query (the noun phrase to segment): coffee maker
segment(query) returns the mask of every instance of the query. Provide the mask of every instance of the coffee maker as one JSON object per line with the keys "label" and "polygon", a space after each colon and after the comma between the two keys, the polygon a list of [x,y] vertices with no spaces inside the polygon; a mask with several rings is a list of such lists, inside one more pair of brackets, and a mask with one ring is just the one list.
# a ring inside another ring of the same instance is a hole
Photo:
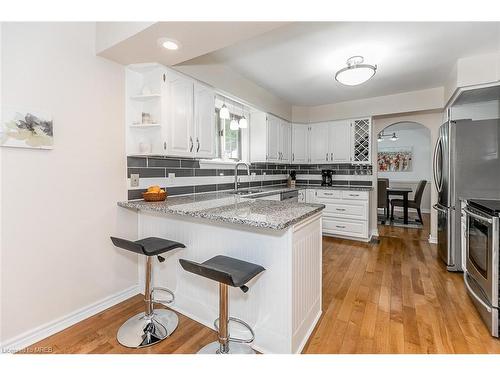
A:
{"label": "coffee maker", "polygon": [[331,170],[322,170],[322,181],[321,185],[324,186],[332,186],[333,176],[333,171]]}

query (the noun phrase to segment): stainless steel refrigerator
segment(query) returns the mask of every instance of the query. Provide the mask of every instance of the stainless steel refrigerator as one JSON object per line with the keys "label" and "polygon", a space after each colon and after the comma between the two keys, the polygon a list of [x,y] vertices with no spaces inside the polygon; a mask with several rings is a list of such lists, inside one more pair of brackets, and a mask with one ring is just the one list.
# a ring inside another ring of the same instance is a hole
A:
{"label": "stainless steel refrigerator", "polygon": [[472,118],[449,121],[440,127],[439,136],[434,153],[434,183],[438,192],[438,203],[433,207],[437,210],[438,218],[438,254],[446,264],[449,271],[462,271],[461,226],[461,200],[468,199],[500,199],[500,120],[496,118],[483,118],[474,114]]}

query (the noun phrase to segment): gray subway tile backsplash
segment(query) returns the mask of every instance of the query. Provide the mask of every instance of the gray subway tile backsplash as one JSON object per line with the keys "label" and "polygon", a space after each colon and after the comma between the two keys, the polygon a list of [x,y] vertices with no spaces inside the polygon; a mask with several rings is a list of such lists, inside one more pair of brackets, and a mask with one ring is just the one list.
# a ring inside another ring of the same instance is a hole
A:
{"label": "gray subway tile backsplash", "polygon": [[154,167],[175,168],[179,168],[180,166],[180,161],[178,160],[173,159],[153,158],[148,158],[148,167]]}
{"label": "gray subway tile backsplash", "polygon": [[[288,175],[291,170],[295,170],[298,175],[311,175],[311,179],[296,180],[301,184],[320,185],[321,181],[318,177],[323,169],[331,169],[335,175],[372,175],[372,165],[358,166],[347,163],[339,164],[294,164],[252,163],[250,172],[257,175],[276,176],[274,180],[243,182],[239,184],[239,188],[258,187],[284,184],[288,181],[282,175]],[[138,173],[141,178],[155,178],[168,177],[168,173],[175,173],[175,177],[211,177],[234,176],[234,168],[222,169],[200,169],[199,159],[188,159],[160,156],[131,156],[127,158],[128,176],[133,173]],[[213,191],[231,190],[235,187],[233,183],[224,182],[219,184],[210,184],[168,187],[167,191],[170,196]],[[349,181],[333,180],[334,185],[345,185],[370,186],[372,181]],[[142,198],[143,189],[133,189],[128,192],[129,199],[138,199]],[[241,167],[238,171],[238,175],[247,175],[247,169]]]}
{"label": "gray subway tile backsplash", "polygon": [[128,177],[130,178],[131,173],[132,174],[139,174],[140,179],[141,178],[152,178],[165,177],[165,169],[163,168],[128,168]]}

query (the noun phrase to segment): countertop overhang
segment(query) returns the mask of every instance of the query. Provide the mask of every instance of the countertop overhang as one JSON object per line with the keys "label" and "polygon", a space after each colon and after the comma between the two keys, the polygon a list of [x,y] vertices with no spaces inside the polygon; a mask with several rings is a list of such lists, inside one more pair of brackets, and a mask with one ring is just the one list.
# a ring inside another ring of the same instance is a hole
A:
{"label": "countertop overhang", "polygon": [[215,193],[194,194],[176,197],[170,197],[164,202],[147,202],[143,200],[137,200],[118,202],[120,207],[145,211],[178,215],[205,219],[217,222],[237,224],[253,227],[276,230],[283,230],[320,212],[326,207],[321,204],[314,204],[261,200],[250,197],[242,197],[234,194],[221,192]]}

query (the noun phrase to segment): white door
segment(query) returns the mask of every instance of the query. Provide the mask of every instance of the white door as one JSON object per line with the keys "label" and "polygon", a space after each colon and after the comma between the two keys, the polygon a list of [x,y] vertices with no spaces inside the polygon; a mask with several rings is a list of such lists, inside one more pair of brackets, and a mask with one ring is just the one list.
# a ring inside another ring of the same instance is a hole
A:
{"label": "white door", "polygon": [[280,161],[283,163],[290,163],[291,157],[291,133],[292,131],[290,122],[282,121],[281,126],[281,134],[280,138],[281,144],[280,149],[281,153],[281,157]]}
{"label": "white door", "polygon": [[329,132],[330,148],[330,161],[337,163],[345,163],[350,162],[351,154],[351,125],[350,121],[335,121],[330,124]]}
{"label": "white door", "polygon": [[273,161],[277,162],[280,158],[280,132],[281,120],[273,116],[268,115],[267,120],[267,161]]}
{"label": "white door", "polygon": [[311,124],[310,139],[310,154],[312,163],[326,163],[330,162],[329,139],[329,123],[318,123],[316,124]]}
{"label": "white door", "polygon": [[195,82],[194,89],[194,150],[197,157],[207,158],[211,158],[215,157],[215,114],[215,93],[212,88],[196,83]]}
{"label": "white door", "polygon": [[193,136],[193,83],[189,80],[169,72],[167,75],[167,96],[166,94],[168,136],[166,140],[167,155],[180,156],[194,156],[195,146]]}
{"label": "white door", "polygon": [[291,163],[309,163],[309,126],[301,124],[292,124],[292,148]]}

